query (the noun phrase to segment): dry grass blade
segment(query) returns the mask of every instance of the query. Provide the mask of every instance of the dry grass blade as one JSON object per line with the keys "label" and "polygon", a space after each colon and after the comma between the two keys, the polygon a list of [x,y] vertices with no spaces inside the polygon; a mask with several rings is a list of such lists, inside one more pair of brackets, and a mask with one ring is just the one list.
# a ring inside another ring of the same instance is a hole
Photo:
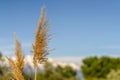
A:
{"label": "dry grass blade", "polygon": [[12,71],[13,75],[16,80],[24,80],[24,78],[23,78],[21,70],[19,69],[15,63],[11,58],[7,58],[12,69]]}
{"label": "dry grass blade", "polygon": [[23,70],[24,64],[24,57],[22,53],[21,45],[19,41],[16,37],[15,35],[15,42],[16,46],[15,50],[16,58],[16,64],[21,71]]}

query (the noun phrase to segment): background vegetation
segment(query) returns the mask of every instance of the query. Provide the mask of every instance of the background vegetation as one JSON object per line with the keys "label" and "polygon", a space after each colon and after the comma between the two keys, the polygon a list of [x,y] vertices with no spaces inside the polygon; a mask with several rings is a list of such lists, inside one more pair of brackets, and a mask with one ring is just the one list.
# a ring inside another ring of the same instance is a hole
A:
{"label": "background vegetation", "polygon": [[[83,65],[81,67],[82,73],[85,80],[120,80],[120,58],[111,57],[103,56],[101,57],[89,57],[84,59],[83,61]],[[37,80],[80,80],[80,77],[75,77],[77,76],[77,72],[70,67],[71,66],[62,67],[59,65],[56,67],[55,67],[50,63],[46,62],[44,66],[44,70],[38,73],[37,74]],[[11,72],[10,73],[10,68],[6,67],[7,66],[0,65],[0,80],[9,80],[13,79],[15,80]],[[26,80],[34,80],[34,76],[30,76],[24,72],[23,71],[23,75],[25,79]],[[4,62],[4,58],[3,60],[2,55],[0,51],[0,61],[3,62]]]}
{"label": "background vegetation", "polygon": [[120,58],[116,58],[104,56],[102,57],[90,57],[86,58],[83,60],[83,64],[81,68],[82,68],[82,72],[85,79],[86,80],[120,80]]}
{"label": "background vegetation", "polygon": [[[68,66],[62,67],[59,65],[56,67],[52,67],[54,66],[50,63],[46,62],[44,66],[44,70],[41,72],[37,73],[37,80],[79,80],[81,79],[76,77],[77,75],[76,71],[71,68],[73,67]],[[0,65],[0,80],[15,80],[11,72],[9,67],[4,66]],[[34,80],[34,76],[30,76],[24,72],[23,71],[23,75],[25,79],[26,80]],[[0,52],[1,57],[0,55],[0,61],[3,62],[5,61],[2,59],[2,55]]]}

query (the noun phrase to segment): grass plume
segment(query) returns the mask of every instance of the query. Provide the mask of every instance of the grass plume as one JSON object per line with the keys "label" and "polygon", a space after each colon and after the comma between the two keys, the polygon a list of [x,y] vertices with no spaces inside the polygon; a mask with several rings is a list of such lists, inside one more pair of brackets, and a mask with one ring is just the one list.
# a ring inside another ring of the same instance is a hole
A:
{"label": "grass plume", "polygon": [[15,50],[16,60],[16,64],[21,71],[23,70],[24,64],[24,57],[22,52],[21,45],[19,41],[16,37],[15,35],[15,42],[16,46]]}
{"label": "grass plume", "polygon": [[16,80],[24,80],[24,77],[22,75],[24,64],[24,57],[22,53],[21,45],[19,41],[16,37],[15,35],[15,40],[16,48],[15,49],[16,61],[14,61],[10,58],[7,58],[12,69],[12,71],[13,75]]}
{"label": "grass plume", "polygon": [[15,60],[14,62],[11,58],[7,58],[12,69],[12,73],[13,75],[16,80],[24,80],[24,78],[21,71],[17,65],[16,66]]}
{"label": "grass plume", "polygon": [[35,72],[35,80],[36,80],[36,69],[39,62],[40,64],[45,61],[47,60],[46,55],[48,55],[49,54],[48,45],[49,38],[47,33],[49,28],[49,24],[47,23],[46,18],[45,9],[43,8],[42,7],[41,12],[40,21],[38,25],[37,31],[36,32],[35,41],[33,45],[32,44],[33,48],[34,56],[33,55],[33,60]]}

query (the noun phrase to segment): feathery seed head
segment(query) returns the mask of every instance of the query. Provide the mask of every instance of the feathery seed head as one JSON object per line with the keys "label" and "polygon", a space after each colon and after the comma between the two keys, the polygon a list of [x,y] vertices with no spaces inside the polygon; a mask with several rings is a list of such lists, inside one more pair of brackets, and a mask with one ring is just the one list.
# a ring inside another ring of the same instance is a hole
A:
{"label": "feathery seed head", "polygon": [[12,69],[12,73],[13,75],[16,80],[24,80],[24,76],[23,78],[22,73],[21,71],[12,59],[7,57],[7,58]]}
{"label": "feathery seed head", "polygon": [[16,60],[16,64],[21,71],[23,70],[24,64],[24,57],[22,52],[21,45],[19,41],[15,35],[15,42],[16,46],[15,50]]}
{"label": "feathery seed head", "polygon": [[47,50],[48,42],[49,38],[48,40],[48,34],[47,34],[49,27],[49,25],[46,20],[45,10],[43,7],[41,11],[40,21],[38,25],[38,27],[36,33],[35,39],[35,43],[32,45],[34,54],[33,59],[34,66],[36,67],[37,63],[41,63],[47,60],[48,59],[44,57],[48,54],[48,48]]}

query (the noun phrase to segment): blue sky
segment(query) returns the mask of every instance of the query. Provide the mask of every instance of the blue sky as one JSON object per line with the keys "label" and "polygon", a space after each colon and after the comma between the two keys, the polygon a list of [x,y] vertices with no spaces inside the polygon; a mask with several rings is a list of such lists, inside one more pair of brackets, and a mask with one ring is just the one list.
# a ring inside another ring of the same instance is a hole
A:
{"label": "blue sky", "polygon": [[0,0],[0,50],[3,54],[7,56],[10,55],[14,55],[14,42],[13,35],[15,32],[17,36],[21,42],[23,48],[24,54],[28,55],[27,54],[31,55],[33,54],[29,52],[32,48],[31,46],[34,41],[34,38],[36,29],[40,14],[40,8],[44,5],[46,6],[47,18],[51,26],[51,28],[49,32],[50,34],[54,34],[52,39],[49,45],[50,48],[55,48],[56,50],[52,52],[49,56],[53,57],[66,56],[91,56],[96,55],[100,56],[105,55],[116,55],[116,56],[120,55],[120,4],[119,6],[120,2],[119,0],[18,0],[20,1],[12,0]]}

